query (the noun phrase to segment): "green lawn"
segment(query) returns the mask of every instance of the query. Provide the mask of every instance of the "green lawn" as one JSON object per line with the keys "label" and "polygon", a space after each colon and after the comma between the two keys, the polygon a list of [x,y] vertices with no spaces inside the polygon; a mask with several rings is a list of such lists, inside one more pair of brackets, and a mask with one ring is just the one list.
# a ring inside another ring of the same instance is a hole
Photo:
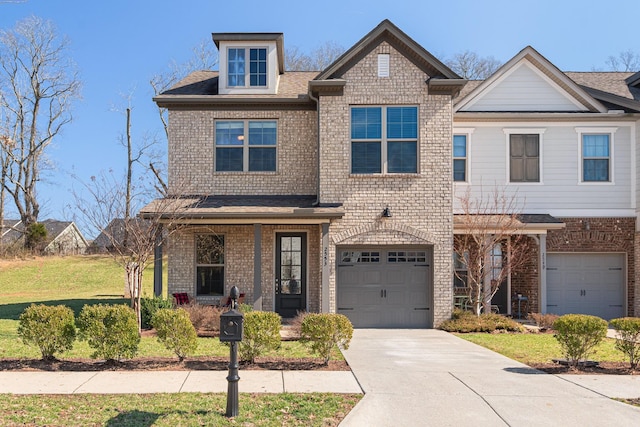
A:
{"label": "green lawn", "polygon": [[[90,256],[47,257],[24,260],[0,260],[0,288],[2,292],[0,299],[0,358],[26,358],[37,359],[41,356],[37,348],[23,344],[17,333],[19,315],[32,303],[59,304],[69,306],[78,314],[85,304],[110,303],[130,304],[130,300],[121,297],[124,290],[124,273],[111,257],[102,255]],[[144,357],[174,357],[173,353],[169,351],[153,337],[142,337],[137,356]],[[221,344],[217,338],[198,338],[198,351],[193,356],[229,356],[229,348]],[[300,358],[314,357],[307,348],[298,342],[283,342],[280,349],[269,352],[265,356]],[[86,342],[76,341],[72,350],[57,356],[61,358],[89,358],[92,351]],[[153,291],[153,271],[151,263],[145,272],[143,280],[143,295],[151,295]],[[336,349],[332,355],[332,359],[342,359],[341,353]],[[166,294],[166,283],[164,289]]]}
{"label": "green lawn", "polygon": [[[553,359],[564,358],[559,344],[552,334],[512,334],[508,333],[498,334],[476,333],[471,333],[467,334],[455,334],[459,337],[482,346],[525,364],[540,363],[550,363]],[[615,339],[606,338],[601,344],[597,346],[591,358],[601,362],[627,362],[625,355],[615,349]]]}
{"label": "green lawn", "polygon": [[316,393],[308,394],[239,394],[239,416],[231,419],[224,417],[226,409],[226,394],[181,393],[176,394],[126,395],[43,395],[27,396],[0,394],[0,425],[108,426],[203,426],[336,426],[360,399],[362,395]]}

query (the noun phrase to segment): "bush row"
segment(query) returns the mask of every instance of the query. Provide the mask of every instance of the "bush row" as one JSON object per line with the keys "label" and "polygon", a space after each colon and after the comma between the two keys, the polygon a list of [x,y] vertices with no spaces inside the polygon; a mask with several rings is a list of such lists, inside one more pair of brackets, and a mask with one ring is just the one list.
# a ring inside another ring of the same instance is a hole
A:
{"label": "bush row", "polygon": [[[134,357],[137,353],[140,340],[136,315],[130,307],[123,305],[84,305],[76,320],[71,309],[63,305],[53,306],[31,304],[20,316],[17,333],[25,344],[38,346],[44,360],[54,359],[55,355],[71,349],[76,338],[86,341],[94,351],[90,357],[116,361]],[[196,351],[197,341],[196,333],[185,310],[161,308],[156,310],[150,321],[157,331],[158,340],[177,355],[180,360]]]}
{"label": "bush row", "polygon": [[[64,306],[31,305],[20,315],[18,333],[25,344],[35,345],[40,349],[43,359],[54,359],[56,354],[70,350],[76,338],[87,341],[93,352],[92,357],[110,360],[122,360],[136,355],[140,341],[135,312],[126,305],[84,305],[76,321],[72,310]],[[192,316],[202,311],[198,308],[189,310],[165,308],[156,301],[146,306],[152,313],[147,313],[149,325],[155,329],[159,341],[176,354],[180,361],[197,350],[197,336]],[[301,341],[309,346],[312,352],[323,358],[324,363],[328,364],[333,348],[337,346],[348,348],[353,332],[352,324],[345,315],[324,313],[301,315]],[[279,348],[281,340],[280,332],[281,320],[277,313],[251,310],[250,306],[244,307],[244,338],[239,344],[240,359],[254,364],[256,358],[268,351]],[[217,312],[218,326],[220,312]]]}

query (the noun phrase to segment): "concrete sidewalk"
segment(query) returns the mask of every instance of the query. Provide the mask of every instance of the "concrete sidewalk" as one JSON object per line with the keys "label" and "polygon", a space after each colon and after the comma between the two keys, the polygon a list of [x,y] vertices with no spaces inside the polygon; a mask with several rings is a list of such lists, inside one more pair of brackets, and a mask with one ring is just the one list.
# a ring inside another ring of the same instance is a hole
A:
{"label": "concrete sidewalk", "polygon": [[513,360],[439,330],[371,330],[361,329],[355,331],[350,348],[343,353],[365,393],[363,398],[341,423],[342,427],[409,426],[587,426],[640,425],[640,409],[611,399],[610,397],[640,398],[640,382],[636,376],[572,375],[555,376],[543,373]]}
{"label": "concrete sidewalk", "polygon": [[[117,371],[77,372],[5,371],[0,373],[0,393],[23,394],[74,394],[78,393],[101,394],[205,392],[227,392],[227,371]],[[240,393],[280,393],[284,392],[301,393],[320,392],[343,393],[362,393],[361,388],[350,371],[292,371],[240,370],[238,388]]]}

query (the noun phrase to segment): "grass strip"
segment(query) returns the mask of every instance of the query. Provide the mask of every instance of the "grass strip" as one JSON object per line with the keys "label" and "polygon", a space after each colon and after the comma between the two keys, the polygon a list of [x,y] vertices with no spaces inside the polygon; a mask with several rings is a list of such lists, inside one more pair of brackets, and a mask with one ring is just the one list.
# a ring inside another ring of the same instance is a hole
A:
{"label": "grass strip", "polygon": [[361,395],[319,393],[303,394],[239,394],[239,416],[234,418],[225,418],[226,404],[226,394],[190,393],[173,394],[121,395],[18,395],[0,394],[0,426],[33,426],[37,425],[58,426],[200,426],[337,426],[360,399]]}

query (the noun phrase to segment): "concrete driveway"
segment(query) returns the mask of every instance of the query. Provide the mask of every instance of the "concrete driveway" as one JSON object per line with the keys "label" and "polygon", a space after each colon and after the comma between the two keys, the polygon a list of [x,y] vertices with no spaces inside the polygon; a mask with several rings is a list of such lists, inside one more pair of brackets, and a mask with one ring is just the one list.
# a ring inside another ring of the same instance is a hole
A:
{"label": "concrete driveway", "polygon": [[341,426],[545,426],[623,426],[640,425],[640,408],[615,401],[602,394],[558,376],[546,374],[439,330],[391,330],[357,329],[349,349],[344,354],[366,395],[342,422]]}

